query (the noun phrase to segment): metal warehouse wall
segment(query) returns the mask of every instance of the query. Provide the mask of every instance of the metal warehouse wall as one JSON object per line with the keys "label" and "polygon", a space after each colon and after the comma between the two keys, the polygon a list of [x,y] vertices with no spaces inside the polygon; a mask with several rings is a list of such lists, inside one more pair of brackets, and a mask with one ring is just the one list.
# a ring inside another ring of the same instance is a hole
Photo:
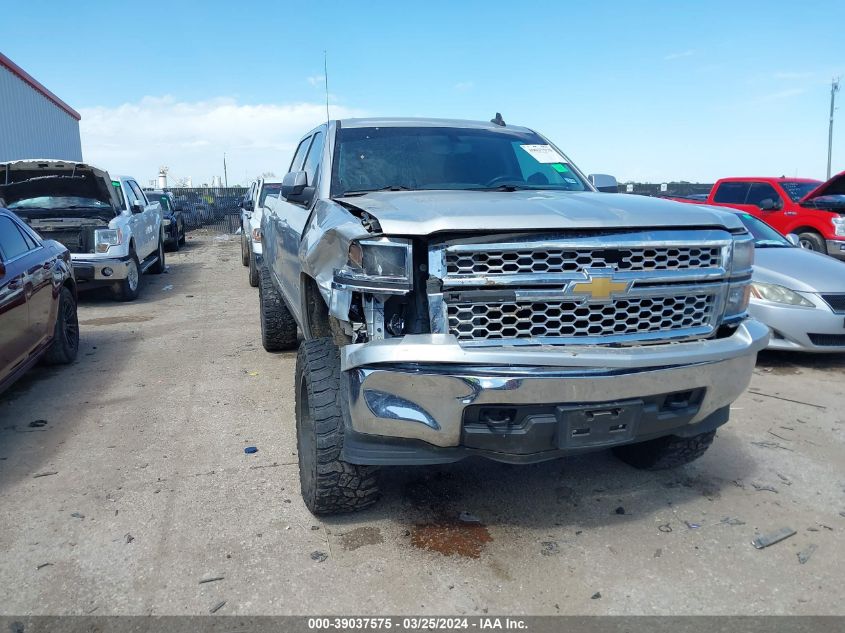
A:
{"label": "metal warehouse wall", "polygon": [[82,162],[79,122],[5,67],[0,65],[0,161],[34,158],[52,158]]}

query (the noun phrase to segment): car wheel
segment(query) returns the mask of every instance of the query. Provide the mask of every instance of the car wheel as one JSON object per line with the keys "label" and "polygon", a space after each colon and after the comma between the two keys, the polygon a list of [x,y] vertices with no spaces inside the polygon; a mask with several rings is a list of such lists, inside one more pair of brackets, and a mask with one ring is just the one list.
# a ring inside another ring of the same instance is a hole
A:
{"label": "car wheel", "polygon": [[166,269],[164,242],[163,234],[160,234],[158,246],[158,251],[156,257],[156,261],[149,269],[152,274],[162,274]]}
{"label": "car wheel", "polygon": [[249,281],[250,286],[255,287],[259,287],[259,273],[255,258],[255,254],[250,249],[249,260],[249,271],[248,275]]}
{"label": "car wheel", "polygon": [[295,349],[297,345],[297,326],[295,320],[285,304],[281,295],[274,286],[267,268],[263,266],[259,272],[259,297],[262,344],[266,351],[279,351]]}
{"label": "car wheel", "polygon": [[250,266],[250,258],[249,251],[251,250],[248,243],[246,228],[242,226],[241,244],[241,248],[242,262],[243,266]]}
{"label": "car wheel", "polygon": [[113,292],[113,296],[115,300],[127,302],[135,300],[139,296],[140,278],[140,266],[134,249],[130,251],[130,257],[127,263],[127,274],[126,278],[119,282]]}
{"label": "car wheel", "polygon": [[647,470],[661,470],[675,468],[689,463],[702,456],[711,445],[715,437],[715,430],[690,437],[667,436],[648,441],[616,447],[612,450],[618,458],[635,468]]}
{"label": "car wheel", "polygon": [[79,329],[77,313],[77,304],[70,289],[62,287],[59,297],[58,307],[53,340],[50,347],[44,357],[46,362],[50,364],[69,364],[76,358],[79,346]]}
{"label": "car wheel", "polygon": [[184,221],[181,225],[181,228],[179,233],[178,240],[179,244],[184,245],[186,241],[186,235]]}
{"label": "car wheel", "polygon": [[379,496],[377,467],[351,464],[340,458],[344,435],[344,421],[339,350],[330,337],[305,341],[298,351],[296,366],[296,400],[295,404],[297,447],[301,492],[306,506],[314,514],[333,514],[360,510],[375,503]]}
{"label": "car wheel", "polygon": [[813,231],[807,231],[799,234],[799,246],[805,249],[827,254],[827,249],[825,240],[821,235]]}

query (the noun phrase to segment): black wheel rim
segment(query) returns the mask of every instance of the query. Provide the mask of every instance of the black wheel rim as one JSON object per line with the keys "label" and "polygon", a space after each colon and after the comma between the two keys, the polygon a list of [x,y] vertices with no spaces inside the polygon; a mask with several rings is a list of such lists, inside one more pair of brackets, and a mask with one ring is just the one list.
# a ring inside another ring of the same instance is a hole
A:
{"label": "black wheel rim", "polygon": [[304,373],[300,380],[297,404],[297,421],[298,425],[297,440],[297,445],[300,467],[301,484],[303,492],[314,490],[316,478],[316,436],[313,419],[311,414],[307,383]]}
{"label": "black wheel rim", "polygon": [[74,304],[68,301],[63,301],[61,313],[62,323],[62,329],[66,344],[72,350],[77,348],[79,337],[79,329],[76,312]]}

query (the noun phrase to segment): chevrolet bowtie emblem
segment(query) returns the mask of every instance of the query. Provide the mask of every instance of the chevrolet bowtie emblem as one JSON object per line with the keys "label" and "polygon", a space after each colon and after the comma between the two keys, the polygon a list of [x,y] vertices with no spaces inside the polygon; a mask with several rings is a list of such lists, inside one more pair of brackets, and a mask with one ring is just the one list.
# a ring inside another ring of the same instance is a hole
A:
{"label": "chevrolet bowtie emblem", "polygon": [[612,276],[597,276],[588,275],[587,281],[579,282],[572,282],[568,289],[570,294],[581,295],[588,295],[588,301],[606,302],[618,295],[627,293],[633,283],[630,281],[614,281]]}

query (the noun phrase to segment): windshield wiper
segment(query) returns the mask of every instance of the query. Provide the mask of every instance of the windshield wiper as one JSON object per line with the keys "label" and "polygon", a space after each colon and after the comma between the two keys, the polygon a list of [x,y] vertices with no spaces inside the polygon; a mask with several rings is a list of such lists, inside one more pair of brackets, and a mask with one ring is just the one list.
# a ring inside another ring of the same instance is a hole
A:
{"label": "windshield wiper", "polygon": [[369,190],[347,191],[343,192],[339,197],[345,197],[360,196],[375,192],[386,191],[411,191],[415,189],[401,185],[389,185],[382,188]]}

